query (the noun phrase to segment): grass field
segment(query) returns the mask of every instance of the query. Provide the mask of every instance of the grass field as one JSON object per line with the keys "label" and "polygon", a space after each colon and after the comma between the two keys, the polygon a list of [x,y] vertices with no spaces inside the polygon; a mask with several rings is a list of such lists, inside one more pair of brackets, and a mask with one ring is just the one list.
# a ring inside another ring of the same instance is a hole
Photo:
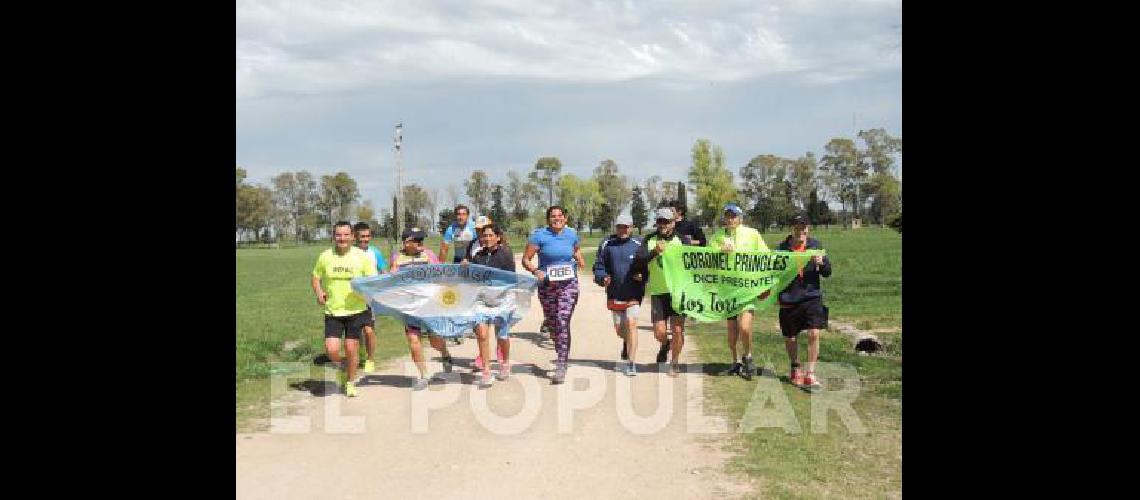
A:
{"label": "grass field", "polygon": [[[868,433],[850,433],[834,411],[828,417],[828,432],[819,434],[811,432],[811,402],[807,394],[787,384],[781,384],[803,432],[789,435],[781,428],[762,428],[750,433],[717,436],[734,455],[729,467],[756,478],[763,498],[880,498],[901,496],[901,391],[902,384],[901,281],[901,235],[890,229],[866,228],[859,230],[814,230],[812,235],[822,240],[835,269],[833,276],[822,281],[832,327],[822,334],[820,361],[851,364],[860,375],[861,391],[853,406]],[[309,276],[316,258],[328,245],[271,249],[236,250],[237,278],[236,371],[238,429],[251,430],[256,417],[268,417],[268,377],[272,361],[311,362],[323,349],[321,313],[309,287]],[[709,404],[728,417],[731,424],[739,422],[758,382],[734,377],[709,376],[704,383]],[[754,356],[756,363],[783,378],[789,367],[773,309],[758,313],[753,326]],[[726,368],[729,360],[724,323],[699,324],[689,330],[709,371]],[[874,331],[885,344],[885,353],[873,356],[856,355],[849,340],[834,329],[841,322]],[[378,361],[404,355],[407,350],[398,325],[383,317],[378,321]],[[583,234],[583,249],[588,265],[603,234],[597,231],[591,236]],[[773,248],[787,233],[764,233],[764,240]],[[523,237],[509,238],[516,254],[523,250]],[[431,238],[425,243],[434,251],[439,249],[439,238]],[[801,339],[800,359],[806,359],[805,339]]]}
{"label": "grass field", "polygon": [[[816,434],[811,431],[811,403],[808,394],[788,384],[781,384],[803,432],[790,435],[780,428],[760,428],[751,433],[734,434],[723,443],[735,456],[729,467],[757,478],[763,498],[870,498],[901,497],[901,392],[902,370],[901,301],[901,236],[891,229],[865,228],[857,231],[815,230],[812,235],[822,241],[833,263],[833,277],[823,279],[825,302],[830,311],[830,328],[821,334],[820,361],[853,365],[860,377],[861,391],[852,406],[867,430],[866,434],[850,433],[834,411],[829,415],[827,433]],[[774,309],[757,313],[753,327],[753,355],[757,365],[766,368],[769,376],[787,377],[788,362]],[[719,376],[706,379],[706,394],[733,426],[740,421],[757,385],[735,376]],[[723,323],[700,324],[689,329],[709,370],[727,368],[730,361]],[[850,341],[834,328],[840,321],[873,330],[886,345],[884,355],[864,356],[856,354]],[[765,233],[763,238],[772,248],[782,240],[785,234]],[[801,336],[799,354],[802,363],[806,358],[806,335]]]}

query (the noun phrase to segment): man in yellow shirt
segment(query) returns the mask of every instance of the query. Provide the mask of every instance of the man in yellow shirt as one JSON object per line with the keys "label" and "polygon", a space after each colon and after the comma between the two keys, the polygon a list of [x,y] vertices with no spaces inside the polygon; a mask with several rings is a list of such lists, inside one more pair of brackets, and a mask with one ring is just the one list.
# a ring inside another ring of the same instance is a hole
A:
{"label": "man in yellow shirt", "polygon": [[[311,283],[318,303],[324,307],[325,321],[325,346],[328,357],[332,362],[342,365],[343,372],[338,372],[338,383],[343,384],[346,397],[356,397],[355,378],[359,344],[362,331],[369,318],[366,300],[351,289],[351,279],[378,274],[376,266],[363,251],[353,245],[354,239],[351,223],[340,221],[334,225],[334,247],[321,253],[313,269]],[[345,358],[340,357],[340,337],[345,336]]]}
{"label": "man in yellow shirt", "polygon": [[[710,246],[725,252],[754,251],[769,251],[769,249],[756,229],[743,225],[743,211],[737,204],[729,203],[724,207],[724,226],[716,231],[710,241]],[[749,305],[736,317],[727,319],[728,335],[727,339],[733,362],[732,366],[724,375],[740,375],[747,380],[751,380],[756,369],[751,356],[752,346],[752,338],[751,327],[755,306]],[[743,346],[744,355],[737,362],[737,347],[738,337]]]}

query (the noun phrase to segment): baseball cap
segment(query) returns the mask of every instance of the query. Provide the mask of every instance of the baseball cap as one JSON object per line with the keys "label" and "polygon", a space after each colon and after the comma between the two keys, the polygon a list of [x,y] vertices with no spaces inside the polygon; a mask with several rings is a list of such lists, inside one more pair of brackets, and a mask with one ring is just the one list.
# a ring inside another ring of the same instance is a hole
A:
{"label": "baseball cap", "polygon": [[811,224],[809,218],[802,214],[798,214],[793,217],[791,221],[791,225],[796,226],[801,225],[806,226]]}
{"label": "baseball cap", "polygon": [[408,239],[422,240],[427,236],[421,229],[417,227],[413,227],[405,230],[402,235],[402,239],[405,241],[410,240]]}
{"label": "baseball cap", "polygon": [[673,220],[675,217],[674,211],[668,207],[664,207],[656,209],[655,216],[658,219],[668,219]]}
{"label": "baseball cap", "polygon": [[731,212],[739,216],[743,215],[743,211],[737,204],[733,203],[729,203],[725,205],[724,210],[726,212]]}
{"label": "baseball cap", "polygon": [[632,226],[633,224],[631,216],[627,215],[619,215],[615,221],[615,225],[621,225]]}

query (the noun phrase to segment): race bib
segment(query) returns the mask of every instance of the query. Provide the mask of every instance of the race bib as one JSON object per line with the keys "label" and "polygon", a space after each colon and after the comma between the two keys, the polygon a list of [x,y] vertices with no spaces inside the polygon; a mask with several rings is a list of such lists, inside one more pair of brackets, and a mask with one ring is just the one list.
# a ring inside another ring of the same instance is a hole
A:
{"label": "race bib", "polygon": [[547,268],[546,275],[550,281],[563,281],[575,278],[575,270],[573,265],[569,264],[561,264],[559,265],[552,265]]}

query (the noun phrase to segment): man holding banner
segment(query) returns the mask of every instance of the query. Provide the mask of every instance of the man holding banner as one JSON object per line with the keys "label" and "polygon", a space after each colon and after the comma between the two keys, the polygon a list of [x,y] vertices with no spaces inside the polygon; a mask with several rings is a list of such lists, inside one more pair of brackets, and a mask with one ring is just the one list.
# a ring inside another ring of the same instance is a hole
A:
{"label": "man holding banner", "polygon": [[[655,337],[661,346],[656,360],[659,364],[665,362],[665,355],[671,350],[672,356],[669,376],[677,377],[680,353],[684,343],[684,317],[673,308],[673,300],[666,282],[665,271],[660,257],[668,247],[683,247],[682,239],[675,233],[675,214],[671,208],[663,207],[656,210],[656,222],[657,230],[646,237],[644,246],[639,247],[637,259],[639,266],[644,265],[648,269],[649,279],[646,291],[650,295],[651,315]],[[667,336],[667,325],[672,332],[672,341]]]}
{"label": "man holding banner", "polygon": [[[815,376],[814,371],[819,352],[819,330],[827,328],[828,310],[822,303],[823,294],[820,285],[820,277],[830,277],[832,270],[830,261],[826,256],[814,255],[810,263],[800,270],[797,277],[778,295],[780,307],[779,316],[780,326],[786,349],[791,365],[789,378],[792,384],[805,389],[812,390],[821,386]],[[817,240],[808,236],[810,224],[808,218],[799,214],[792,221],[792,233],[779,245],[778,250],[800,252],[813,249],[822,250],[822,244]],[[797,356],[798,346],[797,339],[798,331],[808,330],[808,360],[806,373],[801,371]]]}
{"label": "man holding banner", "polygon": [[[713,247],[725,252],[768,251],[768,247],[757,230],[746,226],[742,223],[743,210],[733,202],[724,207],[724,227],[716,231],[711,242]],[[727,340],[734,364],[724,375],[740,375],[747,380],[751,380],[755,370],[752,355],[752,332],[751,328],[755,307],[750,304],[737,316],[728,318],[727,324],[728,335]],[[743,345],[744,355],[737,362],[737,348],[738,338]]]}

